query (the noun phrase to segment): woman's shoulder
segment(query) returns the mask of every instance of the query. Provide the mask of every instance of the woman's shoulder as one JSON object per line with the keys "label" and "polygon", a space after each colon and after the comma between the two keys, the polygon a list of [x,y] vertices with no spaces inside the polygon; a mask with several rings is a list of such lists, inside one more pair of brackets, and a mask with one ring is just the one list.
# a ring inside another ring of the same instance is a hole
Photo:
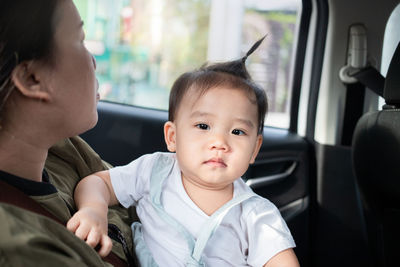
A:
{"label": "woman's shoulder", "polygon": [[83,177],[95,172],[109,168],[111,165],[103,161],[100,157],[83,139],[78,136],[64,139],[52,146],[49,150],[48,156],[48,160],[56,158],[63,163],[73,165],[79,175]]}

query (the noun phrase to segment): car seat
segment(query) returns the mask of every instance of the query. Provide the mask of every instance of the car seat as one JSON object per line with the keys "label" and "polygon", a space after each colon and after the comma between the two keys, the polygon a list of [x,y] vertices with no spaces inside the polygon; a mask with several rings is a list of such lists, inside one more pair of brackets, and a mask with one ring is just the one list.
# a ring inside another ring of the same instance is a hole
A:
{"label": "car seat", "polygon": [[386,103],[381,111],[370,112],[363,115],[359,120],[354,131],[352,147],[353,166],[360,191],[366,223],[367,240],[375,266],[399,266],[400,240],[400,43],[399,43],[390,64],[385,81],[383,96]]}

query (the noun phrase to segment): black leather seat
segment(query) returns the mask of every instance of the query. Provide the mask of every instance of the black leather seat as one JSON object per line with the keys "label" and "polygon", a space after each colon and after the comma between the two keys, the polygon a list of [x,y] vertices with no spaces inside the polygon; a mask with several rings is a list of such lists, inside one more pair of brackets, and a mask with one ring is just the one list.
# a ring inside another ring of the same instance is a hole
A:
{"label": "black leather seat", "polygon": [[371,112],[362,116],[358,122],[353,137],[353,164],[362,199],[367,228],[368,243],[376,266],[400,266],[400,42],[390,63],[385,82],[384,93],[385,104],[382,111]]}

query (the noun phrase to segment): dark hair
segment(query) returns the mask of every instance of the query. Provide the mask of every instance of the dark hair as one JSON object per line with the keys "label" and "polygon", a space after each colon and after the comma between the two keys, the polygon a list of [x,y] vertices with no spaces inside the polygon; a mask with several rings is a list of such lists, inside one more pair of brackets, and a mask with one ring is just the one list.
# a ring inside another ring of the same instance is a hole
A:
{"label": "dark hair", "polygon": [[200,68],[196,70],[182,74],[174,83],[170,92],[169,105],[169,121],[174,121],[178,109],[185,94],[191,89],[195,89],[200,95],[204,94],[207,90],[223,85],[232,88],[246,91],[251,101],[254,101],[257,106],[258,112],[258,133],[261,134],[263,132],[264,120],[267,110],[267,99],[265,91],[253,81],[245,66],[245,62],[247,58],[261,43],[265,37],[256,42],[243,58],[237,60],[226,62],[216,63],[209,65],[204,65]]}
{"label": "dark hair", "polygon": [[7,99],[14,87],[11,77],[12,72],[17,65],[24,61],[50,59],[53,46],[54,26],[54,16],[56,8],[60,0],[1,0],[0,3],[0,115]]}

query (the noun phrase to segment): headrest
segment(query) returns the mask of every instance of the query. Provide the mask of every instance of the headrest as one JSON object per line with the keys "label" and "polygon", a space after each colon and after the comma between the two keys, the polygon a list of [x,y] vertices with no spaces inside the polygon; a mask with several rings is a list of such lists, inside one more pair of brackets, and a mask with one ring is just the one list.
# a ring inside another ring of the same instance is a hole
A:
{"label": "headrest", "polygon": [[386,77],[385,85],[384,90],[384,98],[386,102],[386,104],[391,105],[400,105],[400,41],[392,58]]}
{"label": "headrest", "polygon": [[366,113],[358,122],[353,137],[353,164],[356,176],[361,190],[369,196],[369,201],[375,202],[375,204],[387,206],[395,208],[400,208],[400,111],[388,110]]}

